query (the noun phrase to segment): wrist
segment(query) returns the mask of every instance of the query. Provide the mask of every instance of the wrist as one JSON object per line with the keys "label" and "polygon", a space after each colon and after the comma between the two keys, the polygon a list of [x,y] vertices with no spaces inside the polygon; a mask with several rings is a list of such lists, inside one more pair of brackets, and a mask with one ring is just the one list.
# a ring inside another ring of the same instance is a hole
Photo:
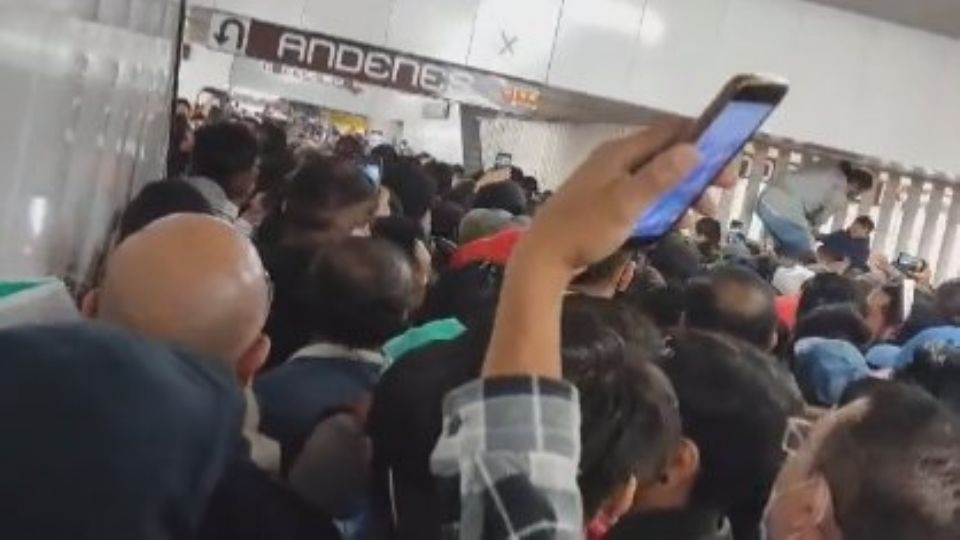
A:
{"label": "wrist", "polygon": [[506,268],[506,280],[525,282],[527,287],[532,287],[545,291],[560,292],[565,291],[577,272],[552,250],[547,246],[540,245],[523,237],[517,246]]}

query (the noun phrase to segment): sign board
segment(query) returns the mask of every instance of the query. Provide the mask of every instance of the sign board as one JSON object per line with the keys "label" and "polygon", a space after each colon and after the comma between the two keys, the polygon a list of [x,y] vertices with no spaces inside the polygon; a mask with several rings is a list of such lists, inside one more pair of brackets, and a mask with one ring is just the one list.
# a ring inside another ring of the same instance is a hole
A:
{"label": "sign board", "polygon": [[422,95],[519,113],[530,113],[538,108],[541,93],[538,85],[482,71],[332,36],[201,8],[192,8],[190,21],[209,20],[205,40],[208,47],[238,55],[355,81]]}
{"label": "sign board", "polygon": [[207,37],[207,44],[209,48],[235,54],[242,53],[246,49],[250,32],[251,20],[247,18],[214,12],[211,17]]}

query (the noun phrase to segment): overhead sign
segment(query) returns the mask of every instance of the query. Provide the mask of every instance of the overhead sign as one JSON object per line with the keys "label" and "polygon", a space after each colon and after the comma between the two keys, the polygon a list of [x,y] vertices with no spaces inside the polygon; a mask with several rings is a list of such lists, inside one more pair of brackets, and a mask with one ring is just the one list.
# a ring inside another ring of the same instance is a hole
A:
{"label": "overhead sign", "polygon": [[540,91],[537,85],[481,71],[327,35],[284,26],[254,19],[247,19],[216,11],[202,10],[210,13],[206,42],[209,47],[247,57],[286,65],[407,92],[521,113],[537,110],[540,99]]}
{"label": "overhead sign", "polygon": [[232,53],[241,53],[246,49],[251,23],[250,19],[222,13],[212,13],[207,39],[207,45],[211,48]]}

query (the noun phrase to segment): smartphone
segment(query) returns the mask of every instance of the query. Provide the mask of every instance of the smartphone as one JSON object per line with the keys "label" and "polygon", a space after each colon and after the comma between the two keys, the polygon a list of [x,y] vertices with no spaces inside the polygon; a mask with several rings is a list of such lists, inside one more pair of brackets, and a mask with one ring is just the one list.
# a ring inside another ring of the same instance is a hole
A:
{"label": "smartphone", "polygon": [[379,158],[374,157],[365,157],[357,159],[357,165],[369,182],[377,188],[381,185],[383,173],[383,165]]}
{"label": "smartphone", "polygon": [[512,154],[503,152],[501,152],[496,155],[495,162],[495,167],[499,169],[512,167]]}
{"label": "smartphone", "polygon": [[632,234],[632,241],[639,243],[655,242],[669,232],[716,178],[741,151],[783,100],[789,89],[788,81],[776,76],[748,74],[734,77],[705,111],[685,140],[696,145],[701,155],[701,163],[689,176],[655,202],[639,217]]}
{"label": "smartphone", "polygon": [[913,256],[907,253],[900,253],[894,264],[895,268],[906,274],[916,274],[924,270],[925,265],[925,261],[919,257]]}

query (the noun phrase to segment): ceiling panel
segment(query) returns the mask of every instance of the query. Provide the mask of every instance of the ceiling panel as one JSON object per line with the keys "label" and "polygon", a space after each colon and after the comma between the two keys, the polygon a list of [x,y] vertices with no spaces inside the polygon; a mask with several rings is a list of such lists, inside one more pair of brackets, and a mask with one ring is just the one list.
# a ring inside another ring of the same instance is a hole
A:
{"label": "ceiling panel", "polygon": [[950,36],[956,38],[960,38],[960,1],[956,0],[807,0],[817,3],[863,14],[872,17],[882,19],[933,32]]}

